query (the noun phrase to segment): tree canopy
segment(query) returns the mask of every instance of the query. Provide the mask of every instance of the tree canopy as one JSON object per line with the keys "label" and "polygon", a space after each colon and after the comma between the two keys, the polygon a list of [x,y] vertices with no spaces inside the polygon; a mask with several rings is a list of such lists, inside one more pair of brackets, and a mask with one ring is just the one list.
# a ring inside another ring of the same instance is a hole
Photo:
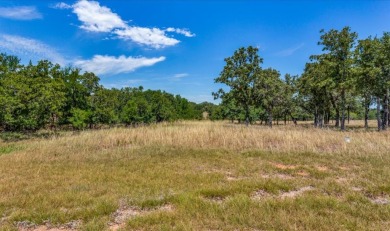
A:
{"label": "tree canopy", "polygon": [[163,91],[145,90],[141,87],[133,88],[111,89],[104,88],[99,82],[99,77],[90,72],[83,72],[79,68],[68,67],[62,68],[46,60],[39,61],[35,66],[31,62],[27,65],[22,65],[19,59],[13,55],[0,54],[0,129],[11,131],[32,131],[44,128],[49,128],[53,129],[70,126],[76,129],[92,128],[104,125],[126,124],[130,125],[145,124],[157,122],[172,121],[180,119],[200,119],[204,109],[182,97],[173,95]]}
{"label": "tree canopy", "polygon": [[286,121],[289,117],[295,124],[298,119],[304,120],[313,118],[315,127],[322,127],[334,121],[334,125],[342,130],[346,130],[346,122],[352,117],[365,119],[364,127],[368,128],[368,119],[372,117],[372,106],[376,105],[376,118],[378,122],[378,130],[386,130],[389,123],[390,53],[390,33],[386,32],[379,38],[368,37],[359,41],[357,32],[352,32],[350,27],[345,27],[340,30],[332,29],[328,31],[321,30],[319,44],[322,48],[323,53],[311,55],[302,74],[298,77],[287,74],[282,79],[278,70],[271,68],[264,68],[260,66],[263,60],[258,53],[258,49],[251,46],[239,48],[232,56],[225,59],[225,65],[219,77],[215,78],[215,82],[225,84],[225,87],[212,94],[222,100],[219,111],[222,118],[242,121],[243,115],[247,122],[259,120],[271,126],[275,117],[278,123],[279,119]]}

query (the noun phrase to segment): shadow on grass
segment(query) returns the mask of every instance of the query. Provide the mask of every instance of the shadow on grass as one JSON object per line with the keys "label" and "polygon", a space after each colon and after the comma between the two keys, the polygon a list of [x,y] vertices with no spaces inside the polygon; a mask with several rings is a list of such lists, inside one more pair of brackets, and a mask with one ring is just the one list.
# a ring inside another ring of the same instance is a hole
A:
{"label": "shadow on grass", "polygon": [[12,142],[26,140],[35,138],[46,139],[47,139],[61,136],[64,132],[43,131],[42,131],[38,131],[40,132],[0,132],[0,139],[5,142]]}

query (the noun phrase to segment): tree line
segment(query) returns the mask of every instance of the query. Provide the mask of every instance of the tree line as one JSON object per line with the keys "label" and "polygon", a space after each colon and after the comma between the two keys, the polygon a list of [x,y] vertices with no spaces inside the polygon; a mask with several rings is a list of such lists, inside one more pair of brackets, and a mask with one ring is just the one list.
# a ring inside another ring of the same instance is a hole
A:
{"label": "tree line", "polygon": [[57,129],[71,127],[75,129],[94,128],[104,125],[112,126],[119,124],[131,125],[155,123],[183,119],[201,119],[203,111],[207,111],[211,120],[225,119],[243,121],[247,124],[259,121],[272,127],[274,121],[288,121],[313,120],[315,128],[332,124],[344,131],[349,118],[364,119],[364,126],[368,128],[368,119],[376,119],[378,130],[386,130],[390,124],[389,111],[390,65],[390,33],[386,32],[380,37],[370,37],[358,40],[358,35],[347,26],[339,30],[320,31],[320,39],[318,43],[322,48],[323,53],[310,56],[302,74],[294,76],[287,74],[282,78],[280,72],[273,68],[262,68],[263,59],[259,56],[257,48],[251,46],[239,48],[232,56],[225,59],[225,66],[214,82],[227,85],[212,94],[217,99],[221,99],[220,105],[206,102],[199,104],[193,103],[182,97],[158,90],[145,90],[141,87],[127,87],[120,89],[108,89],[99,84],[100,78],[91,72],[86,72],[74,67],[63,67],[43,59],[36,64],[22,65],[18,57],[0,53],[0,130],[13,131],[33,131],[43,128]]}
{"label": "tree line", "polygon": [[71,67],[63,68],[59,65],[43,60],[34,65],[30,61],[29,65],[22,65],[18,57],[4,54],[0,54],[0,130],[11,131],[33,131],[44,128],[57,129],[71,127],[75,129],[95,128],[104,125],[111,125],[121,124],[132,125],[153,123],[183,119],[200,119],[207,104],[197,104],[189,101],[183,97],[158,90],[145,90],[141,87],[132,88],[128,87],[120,89],[108,89],[99,84],[100,78],[93,73],[89,72],[82,73],[80,69]]}
{"label": "tree line", "polygon": [[315,127],[322,127],[329,124],[333,120],[336,127],[345,130],[346,124],[352,113],[358,118],[364,119],[364,126],[368,129],[368,120],[373,119],[374,107],[378,130],[386,130],[390,124],[389,111],[390,65],[390,33],[386,32],[380,37],[370,37],[359,40],[357,32],[352,32],[350,27],[345,27],[339,30],[320,31],[320,39],[318,43],[322,48],[323,53],[310,56],[303,73],[299,76],[293,76],[286,74],[282,80],[279,70],[261,67],[263,60],[258,53],[258,49],[252,46],[239,48],[232,56],[225,59],[225,65],[220,75],[215,79],[215,83],[222,83],[227,86],[213,93],[215,99],[221,98],[221,104],[215,114],[222,118],[234,120],[245,120],[246,124],[259,120],[272,126],[274,118],[285,120],[291,119],[295,124],[297,120],[313,119]]}

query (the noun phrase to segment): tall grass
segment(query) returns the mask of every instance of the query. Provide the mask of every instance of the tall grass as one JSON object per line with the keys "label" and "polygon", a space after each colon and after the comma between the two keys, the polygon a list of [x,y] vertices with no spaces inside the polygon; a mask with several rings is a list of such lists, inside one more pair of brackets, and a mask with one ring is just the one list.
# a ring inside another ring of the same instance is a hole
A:
{"label": "tall grass", "polygon": [[[242,125],[231,124],[226,122],[182,122],[173,124],[162,124],[144,127],[132,128],[118,128],[96,131],[90,131],[82,132],[78,135],[71,135],[57,139],[45,140],[39,140],[30,147],[43,154],[51,151],[58,152],[62,152],[68,149],[76,149],[80,151],[90,151],[104,149],[109,149],[115,147],[125,147],[132,148],[148,146],[154,146],[180,148],[205,149],[221,149],[238,151],[249,150],[260,150],[274,152],[329,153],[346,155],[387,155],[390,151],[390,132],[367,132],[363,130],[354,130],[346,132],[342,132],[332,129],[325,129],[307,128],[300,126],[277,126],[272,129],[264,126],[257,125],[246,127]],[[349,143],[344,140],[347,137],[351,138]]]}

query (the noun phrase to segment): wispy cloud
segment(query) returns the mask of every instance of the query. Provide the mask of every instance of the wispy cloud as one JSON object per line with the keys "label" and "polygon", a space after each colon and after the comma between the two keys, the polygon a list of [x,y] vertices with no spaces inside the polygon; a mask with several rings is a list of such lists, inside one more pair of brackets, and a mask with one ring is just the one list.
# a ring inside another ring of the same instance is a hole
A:
{"label": "wispy cloud", "polygon": [[169,46],[173,46],[179,43],[180,41],[174,38],[168,37],[166,35],[163,31],[157,28],[136,27],[128,26],[127,28],[123,29],[118,29],[113,32],[115,34],[121,39],[126,40],[130,40],[136,43],[144,45],[147,45],[154,48],[161,48]]}
{"label": "wispy cloud", "polygon": [[123,55],[118,57],[112,56],[95,55],[92,59],[86,60],[78,60],[73,64],[79,67],[86,71],[93,72],[98,75],[113,75],[123,73],[128,73],[134,71],[139,68],[153,65],[166,59],[162,56],[157,58],[135,57],[130,57],[132,56],[127,57]]}
{"label": "wispy cloud", "polygon": [[6,52],[15,55],[28,59],[33,60],[39,60],[46,59],[52,62],[61,64],[62,65],[66,64],[66,62],[62,55],[53,48],[46,44],[40,41],[34,39],[18,36],[12,35],[4,34],[0,36],[0,48]]}
{"label": "wispy cloud", "polygon": [[64,65],[71,64],[81,68],[84,71],[93,72],[98,75],[112,75],[132,72],[139,68],[143,67],[152,66],[159,62],[163,62],[166,58],[164,56],[151,58],[141,57],[127,57],[123,55],[119,57],[103,55],[96,55],[91,59],[80,59],[76,60],[66,59],[55,49],[48,45],[40,41],[34,39],[13,35],[4,34],[0,36],[0,50],[10,54],[18,56],[22,59],[36,61],[46,59],[54,63],[57,63],[63,66]]}
{"label": "wispy cloud", "polygon": [[195,37],[196,35],[188,30],[189,29],[185,29],[175,28],[170,27],[165,30],[168,32],[175,32],[179,34],[181,34],[187,37]]}
{"label": "wispy cloud", "polygon": [[129,25],[129,21],[124,21],[119,15],[115,13],[109,8],[105,6],[101,6],[99,2],[95,1],[80,0],[74,4],[70,5],[61,2],[56,4],[56,9],[63,9],[72,8],[81,23],[80,28],[86,31],[93,32],[110,33],[120,39],[134,42],[141,45],[145,45],[154,48],[161,48],[177,45],[180,41],[167,35],[167,33],[174,33],[181,34],[187,37],[191,37],[196,36],[187,29],[183,29],[170,27],[166,29],[166,30],[154,27],[153,28],[136,26]]}
{"label": "wispy cloud", "polygon": [[179,74],[175,74],[173,77],[178,79],[186,77],[190,74],[186,73],[177,73]]}
{"label": "wispy cloud", "polygon": [[294,53],[303,47],[304,47],[304,43],[302,43],[298,45],[281,51],[277,52],[276,55],[279,56],[285,57],[293,55]]}
{"label": "wispy cloud", "polygon": [[0,17],[17,20],[28,20],[41,19],[42,17],[41,13],[39,12],[35,6],[18,6],[14,7],[0,7]]}
{"label": "wispy cloud", "polygon": [[60,2],[52,5],[50,5],[51,8],[56,9],[72,9],[72,5],[66,4],[68,3]]}

